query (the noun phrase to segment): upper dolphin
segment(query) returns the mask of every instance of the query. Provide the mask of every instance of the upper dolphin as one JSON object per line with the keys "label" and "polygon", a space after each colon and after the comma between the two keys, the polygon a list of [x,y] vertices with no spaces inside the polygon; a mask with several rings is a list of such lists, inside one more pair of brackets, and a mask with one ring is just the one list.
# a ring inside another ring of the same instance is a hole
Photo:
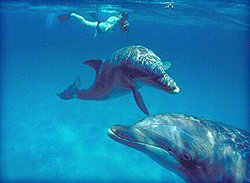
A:
{"label": "upper dolphin", "polygon": [[139,81],[156,87],[166,91],[170,93],[179,93],[180,89],[172,78],[166,72],[169,68],[171,64],[168,62],[164,62],[152,51],[143,46],[130,46],[119,49],[113,54],[109,60],[88,60],[83,63],[88,65],[95,69],[96,73],[96,77],[94,82],[92,86],[88,89],[80,89],[80,80],[78,76],[76,81],[65,90],[61,93],[57,95],[63,99],[79,98],[80,99],[100,100],[105,99],[111,97],[117,96],[122,93],[119,91],[132,91],[136,102],[139,107],[145,114],[149,114],[149,113],[138,90],[137,81]]}
{"label": "upper dolphin", "polygon": [[124,126],[118,125],[110,127],[108,134],[111,138],[121,143],[134,148],[143,152],[153,159],[165,168],[169,169],[179,175],[188,182],[204,182],[208,183],[213,182],[250,182],[250,133],[245,131],[230,127],[224,124],[208,120],[204,120],[191,116],[180,114],[164,114],[146,118],[131,126]]}

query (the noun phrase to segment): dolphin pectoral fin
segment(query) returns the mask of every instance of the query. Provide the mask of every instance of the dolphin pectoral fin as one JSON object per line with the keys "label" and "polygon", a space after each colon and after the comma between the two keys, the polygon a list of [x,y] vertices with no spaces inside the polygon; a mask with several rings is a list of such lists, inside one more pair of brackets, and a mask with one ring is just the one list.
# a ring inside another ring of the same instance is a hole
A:
{"label": "dolphin pectoral fin", "polygon": [[61,99],[66,100],[71,99],[76,97],[79,91],[80,85],[80,79],[81,78],[77,77],[73,84],[72,84],[65,90],[61,93],[57,94],[57,97],[58,95]]}
{"label": "dolphin pectoral fin", "polygon": [[133,86],[133,94],[136,102],[139,108],[147,115],[149,115],[149,113],[146,106],[145,106],[144,102],[140,93],[135,86],[134,88]]}
{"label": "dolphin pectoral fin", "polygon": [[96,71],[96,74],[98,74],[100,69],[100,67],[103,62],[102,60],[88,60],[83,63],[84,64],[89,65],[91,67]]}

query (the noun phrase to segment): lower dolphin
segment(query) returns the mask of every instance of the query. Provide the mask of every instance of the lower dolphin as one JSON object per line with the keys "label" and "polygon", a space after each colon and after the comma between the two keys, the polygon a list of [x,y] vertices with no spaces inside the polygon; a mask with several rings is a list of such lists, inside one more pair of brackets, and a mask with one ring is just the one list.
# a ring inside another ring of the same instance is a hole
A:
{"label": "lower dolphin", "polygon": [[163,114],[146,118],[131,126],[125,126],[117,125],[113,126],[109,129],[108,134],[114,140],[143,152],[164,167],[176,173],[188,182],[250,182],[250,133],[245,131],[230,127],[224,124],[181,114]]}

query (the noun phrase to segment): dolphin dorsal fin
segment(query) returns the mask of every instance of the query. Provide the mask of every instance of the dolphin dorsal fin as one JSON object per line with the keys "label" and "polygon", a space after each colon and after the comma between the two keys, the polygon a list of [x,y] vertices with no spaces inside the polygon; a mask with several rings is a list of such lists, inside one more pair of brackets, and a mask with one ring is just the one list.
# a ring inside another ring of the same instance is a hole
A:
{"label": "dolphin dorsal fin", "polygon": [[169,70],[171,66],[171,62],[169,61],[165,61],[164,60],[163,65],[165,71]]}
{"label": "dolphin dorsal fin", "polygon": [[89,65],[91,67],[95,70],[98,75],[100,68],[100,67],[103,61],[101,60],[88,60],[83,63],[84,64]]}

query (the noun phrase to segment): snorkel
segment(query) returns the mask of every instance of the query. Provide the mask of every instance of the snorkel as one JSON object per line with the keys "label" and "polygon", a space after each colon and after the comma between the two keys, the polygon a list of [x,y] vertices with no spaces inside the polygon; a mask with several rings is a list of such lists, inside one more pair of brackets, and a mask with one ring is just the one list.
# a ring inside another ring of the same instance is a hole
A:
{"label": "snorkel", "polygon": [[118,16],[121,17],[120,22],[120,29],[124,32],[128,32],[129,30],[129,22],[127,21],[128,17],[128,13],[122,13]]}

